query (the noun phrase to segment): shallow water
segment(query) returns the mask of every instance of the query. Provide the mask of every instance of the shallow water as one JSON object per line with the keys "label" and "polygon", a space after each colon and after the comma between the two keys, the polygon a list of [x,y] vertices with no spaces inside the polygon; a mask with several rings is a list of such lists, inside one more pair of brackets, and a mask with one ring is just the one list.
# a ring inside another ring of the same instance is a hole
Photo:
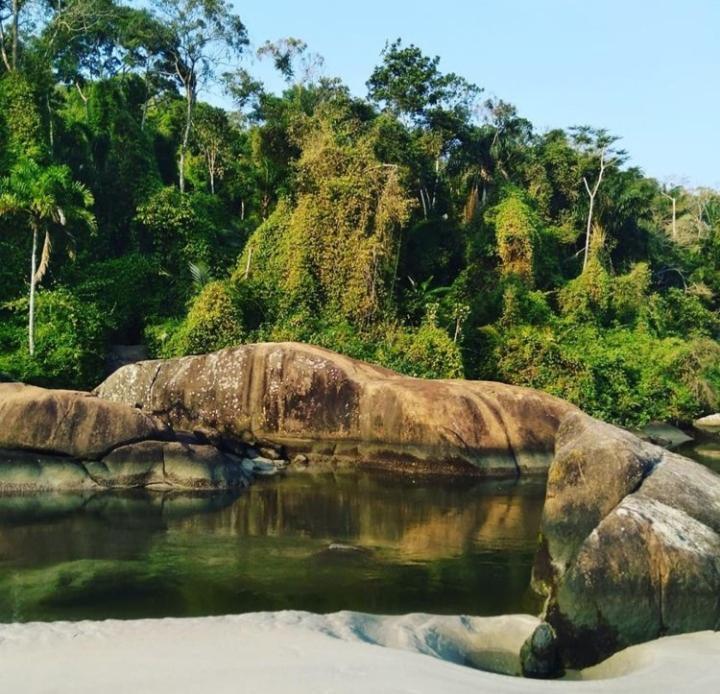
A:
{"label": "shallow water", "polygon": [[[364,472],[301,473],[273,480],[261,480],[241,494],[165,494],[145,492],[0,496],[0,621],[63,620],[207,615],[285,609],[331,612],[344,609],[390,614],[414,612],[485,615],[539,611],[540,603],[528,588],[544,497],[544,480],[485,482],[474,479],[409,479]],[[699,442],[680,451],[720,472],[720,439]]]}
{"label": "shallow water", "polygon": [[720,437],[707,436],[675,449],[680,454],[692,458],[720,474]]}
{"label": "shallow water", "polygon": [[0,621],[194,616],[263,610],[298,609],[325,612],[347,609],[381,613],[432,612],[486,615],[537,610],[538,604],[527,590],[544,495],[542,482],[479,482],[475,480],[415,480],[354,472],[335,474],[297,473],[278,480],[260,481],[240,495],[163,495],[156,493],[59,494],[0,497]]}

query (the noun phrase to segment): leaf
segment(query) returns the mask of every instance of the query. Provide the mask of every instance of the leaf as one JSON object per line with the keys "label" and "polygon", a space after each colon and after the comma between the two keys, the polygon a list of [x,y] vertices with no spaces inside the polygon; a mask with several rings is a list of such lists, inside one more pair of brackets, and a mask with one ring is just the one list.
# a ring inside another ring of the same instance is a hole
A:
{"label": "leaf", "polygon": [[35,274],[35,282],[40,284],[48,268],[52,246],[50,236],[48,232],[46,232],[44,240],[40,263]]}

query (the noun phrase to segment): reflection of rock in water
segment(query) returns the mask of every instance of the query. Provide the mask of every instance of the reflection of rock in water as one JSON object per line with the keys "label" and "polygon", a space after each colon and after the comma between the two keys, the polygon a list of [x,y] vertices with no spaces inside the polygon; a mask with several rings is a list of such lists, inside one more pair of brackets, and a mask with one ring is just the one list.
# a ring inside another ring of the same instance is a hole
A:
{"label": "reflection of rock in water", "polygon": [[109,492],[92,494],[52,493],[17,495],[0,495],[0,558],[24,565],[32,564],[39,556],[45,564],[70,558],[75,559],[131,558],[143,555],[155,533],[167,530],[168,523],[201,513],[212,513],[233,503],[238,497],[238,492],[208,493],[156,493],[138,490],[121,493]]}
{"label": "reflection of rock in water", "polygon": [[176,494],[141,491],[0,497],[0,552],[6,561],[0,564],[0,619],[67,619],[217,614],[290,608],[326,612],[348,609],[382,613],[419,611],[488,614],[533,610],[520,599],[528,584],[543,485],[477,483],[476,479],[420,481],[356,472],[337,474],[291,474],[284,478],[261,481],[239,495],[214,493]]}

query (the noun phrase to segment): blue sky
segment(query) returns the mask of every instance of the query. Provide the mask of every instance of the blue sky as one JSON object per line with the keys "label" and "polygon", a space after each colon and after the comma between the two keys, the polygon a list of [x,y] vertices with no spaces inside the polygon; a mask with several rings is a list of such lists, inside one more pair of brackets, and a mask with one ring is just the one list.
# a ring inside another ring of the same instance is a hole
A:
{"label": "blue sky", "polygon": [[[365,83],[387,39],[402,37],[405,43],[415,43],[427,54],[441,56],[441,69],[455,72],[485,88],[487,94],[510,101],[541,130],[586,123],[605,128],[622,137],[621,145],[631,154],[631,162],[662,181],[671,180],[691,185],[720,186],[720,0],[493,0],[375,0],[323,2],[316,0],[279,0],[234,2],[256,48],[266,40],[290,36],[301,38],[325,58],[325,74],[342,78],[356,95],[365,95]],[[247,67],[277,86],[268,65],[248,63]]]}

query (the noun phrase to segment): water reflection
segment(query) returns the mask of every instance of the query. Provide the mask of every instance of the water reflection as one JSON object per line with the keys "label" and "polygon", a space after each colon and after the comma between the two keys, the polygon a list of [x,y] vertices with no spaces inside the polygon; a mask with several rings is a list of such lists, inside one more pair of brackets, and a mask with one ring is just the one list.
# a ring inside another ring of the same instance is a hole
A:
{"label": "water reflection", "polygon": [[260,482],[242,494],[166,495],[148,493],[83,495],[64,494],[0,497],[0,621],[14,620],[197,615],[289,608],[328,611],[351,609],[389,613],[416,611],[493,614],[538,608],[527,590],[544,495],[543,483],[482,483],[475,480],[413,480],[347,472],[340,474],[295,474],[281,480]]}
{"label": "water reflection", "polygon": [[718,473],[720,473],[720,437],[712,437],[708,436],[685,445],[677,449],[678,453],[691,458],[703,464]]}

